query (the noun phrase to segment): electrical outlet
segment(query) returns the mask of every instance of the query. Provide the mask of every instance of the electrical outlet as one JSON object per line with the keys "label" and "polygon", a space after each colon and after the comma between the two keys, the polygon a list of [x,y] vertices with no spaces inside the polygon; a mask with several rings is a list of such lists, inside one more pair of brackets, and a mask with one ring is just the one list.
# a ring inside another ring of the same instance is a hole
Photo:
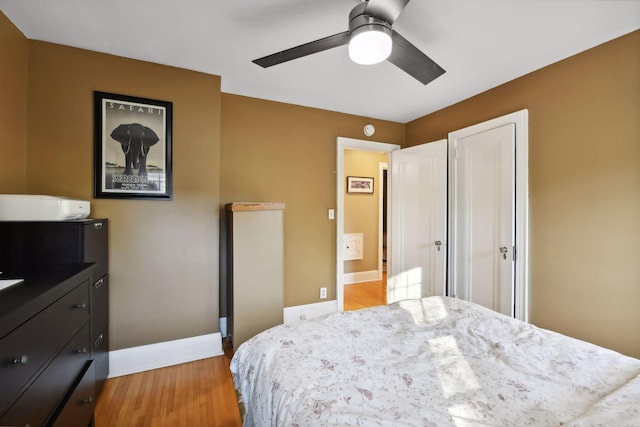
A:
{"label": "electrical outlet", "polygon": [[320,287],[320,299],[326,299],[327,297],[327,289],[326,287],[322,287],[321,289]]}

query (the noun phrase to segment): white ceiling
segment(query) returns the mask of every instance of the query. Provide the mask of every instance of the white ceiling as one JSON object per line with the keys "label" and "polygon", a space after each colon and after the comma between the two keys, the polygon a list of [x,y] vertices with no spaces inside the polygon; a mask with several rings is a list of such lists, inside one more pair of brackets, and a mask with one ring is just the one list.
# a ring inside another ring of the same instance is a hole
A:
{"label": "white ceiling", "polygon": [[405,123],[577,53],[640,28],[640,0],[412,0],[392,27],[445,69],[444,75],[425,86],[388,62],[372,66],[362,66],[350,62],[345,46],[265,69],[253,64],[251,60],[346,30],[348,13],[360,0],[0,0],[0,9],[29,38],[204,72],[221,76],[223,92],[284,102]]}

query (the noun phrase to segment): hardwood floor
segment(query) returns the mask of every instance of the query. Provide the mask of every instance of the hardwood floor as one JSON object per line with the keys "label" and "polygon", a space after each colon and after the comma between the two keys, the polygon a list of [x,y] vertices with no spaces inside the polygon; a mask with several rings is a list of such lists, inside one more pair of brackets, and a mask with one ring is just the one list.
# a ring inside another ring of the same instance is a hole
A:
{"label": "hardwood floor", "polygon": [[[96,405],[95,414],[95,427],[234,427],[241,426],[241,419],[237,404],[229,366],[232,355],[232,351],[229,345],[225,345],[225,355],[170,367],[119,377],[108,379]],[[345,294],[344,306],[345,310],[355,310],[371,306],[386,304],[386,272],[382,280],[345,286]]]}
{"label": "hardwood floor", "polygon": [[344,286],[344,311],[354,310],[379,305],[386,305],[386,281],[387,275],[384,271],[382,280],[352,284]]}
{"label": "hardwood floor", "polygon": [[158,427],[232,427],[241,426],[241,420],[235,397],[229,365],[232,350],[225,348],[225,355],[170,367],[119,377],[108,379],[96,405],[95,414],[95,427],[141,427],[145,426]]}

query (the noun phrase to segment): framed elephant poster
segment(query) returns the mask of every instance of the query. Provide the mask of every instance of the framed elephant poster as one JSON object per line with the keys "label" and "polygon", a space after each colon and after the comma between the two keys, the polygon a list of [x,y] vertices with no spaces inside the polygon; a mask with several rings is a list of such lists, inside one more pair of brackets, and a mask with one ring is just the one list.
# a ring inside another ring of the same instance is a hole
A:
{"label": "framed elephant poster", "polygon": [[168,102],[95,91],[94,94],[95,132],[95,198],[172,199],[172,103]]}

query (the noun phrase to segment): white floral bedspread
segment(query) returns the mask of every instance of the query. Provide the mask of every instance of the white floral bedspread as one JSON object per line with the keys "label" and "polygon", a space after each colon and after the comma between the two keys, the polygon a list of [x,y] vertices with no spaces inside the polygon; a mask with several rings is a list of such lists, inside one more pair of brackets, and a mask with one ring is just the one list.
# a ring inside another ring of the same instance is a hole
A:
{"label": "white floral bedspread", "polygon": [[246,410],[244,426],[510,426],[640,426],[640,361],[591,344],[538,328],[465,301],[443,297],[430,297],[357,311],[338,313],[292,325],[281,325],[264,332],[241,345],[230,364],[235,384],[240,391]]}

